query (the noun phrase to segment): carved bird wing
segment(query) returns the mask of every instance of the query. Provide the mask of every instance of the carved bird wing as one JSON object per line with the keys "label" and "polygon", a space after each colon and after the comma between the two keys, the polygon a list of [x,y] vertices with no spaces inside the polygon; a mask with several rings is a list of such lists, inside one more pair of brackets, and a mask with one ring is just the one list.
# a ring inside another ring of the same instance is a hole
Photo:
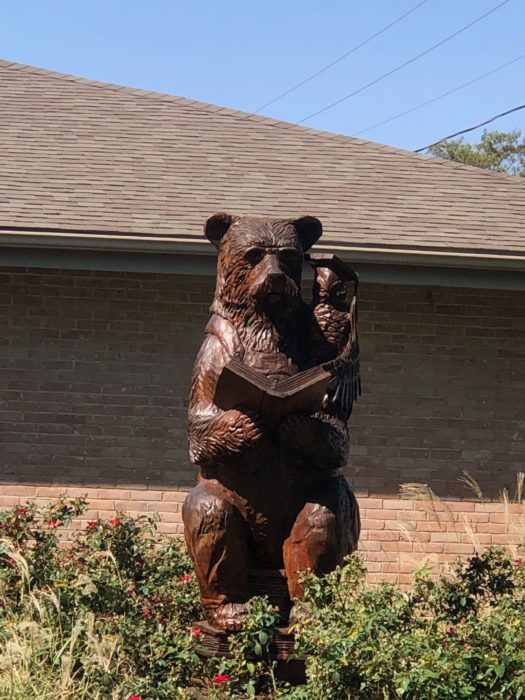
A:
{"label": "carved bird wing", "polygon": [[323,366],[332,374],[323,403],[325,409],[335,413],[346,421],[351,415],[354,403],[361,394],[361,383],[359,353],[360,355],[357,327],[357,297],[353,296],[348,316],[350,330],[347,343],[343,350],[338,357]]}

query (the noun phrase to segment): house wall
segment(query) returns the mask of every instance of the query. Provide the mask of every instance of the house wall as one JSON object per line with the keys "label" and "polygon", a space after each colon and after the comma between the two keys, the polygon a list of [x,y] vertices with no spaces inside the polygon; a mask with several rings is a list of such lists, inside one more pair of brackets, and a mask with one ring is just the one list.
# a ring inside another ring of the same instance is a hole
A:
{"label": "house wall", "polygon": [[[0,508],[36,498],[45,502],[63,492],[89,495],[90,509],[76,527],[97,516],[107,516],[119,509],[135,513],[160,513],[160,532],[181,533],[180,503],[197,476],[186,449],[186,404],[191,367],[202,336],[213,291],[212,278],[168,275],[0,268]],[[360,326],[364,393],[351,418],[352,454],[346,473],[359,499],[363,522],[362,546],[372,581],[386,578],[406,580],[410,571],[427,558],[440,561],[471,552],[476,544],[516,544],[524,539],[521,506],[502,504],[499,493],[506,488],[513,497],[518,473],[525,470],[525,292],[363,284],[360,301]],[[419,501],[398,497],[401,483],[426,482],[438,497]],[[484,495],[480,499],[459,480],[467,469]]]}

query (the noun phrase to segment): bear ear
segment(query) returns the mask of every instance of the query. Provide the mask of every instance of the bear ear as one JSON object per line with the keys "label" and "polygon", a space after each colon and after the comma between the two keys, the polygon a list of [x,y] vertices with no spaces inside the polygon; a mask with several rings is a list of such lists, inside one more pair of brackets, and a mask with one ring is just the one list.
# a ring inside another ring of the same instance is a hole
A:
{"label": "bear ear", "polygon": [[217,247],[219,246],[221,240],[227,232],[231,225],[237,218],[233,216],[225,213],[216,213],[207,220],[204,227],[204,232],[207,238]]}
{"label": "bear ear", "polygon": [[312,247],[322,235],[322,224],[318,218],[311,216],[305,216],[292,221],[297,233],[303,252],[304,253]]}

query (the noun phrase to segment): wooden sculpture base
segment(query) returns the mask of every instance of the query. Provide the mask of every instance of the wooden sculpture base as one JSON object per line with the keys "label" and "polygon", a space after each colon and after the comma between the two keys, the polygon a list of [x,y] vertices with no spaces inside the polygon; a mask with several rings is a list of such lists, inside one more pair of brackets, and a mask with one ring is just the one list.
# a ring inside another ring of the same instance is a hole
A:
{"label": "wooden sculpture base", "polygon": [[275,608],[280,611],[280,621],[283,625],[287,623],[291,607],[291,601],[289,597],[286,574],[284,569],[251,568],[249,575],[249,597],[262,596],[266,596],[270,604]]}
{"label": "wooden sculpture base", "polygon": [[[294,635],[290,633],[288,627],[280,627],[276,637],[270,647],[270,657],[276,661],[275,672],[276,677],[293,685],[298,685],[306,682],[304,658],[290,658],[295,642]],[[199,656],[204,658],[221,657],[229,658],[232,656],[229,639],[232,633],[215,627],[204,621],[200,621],[192,625],[192,629],[199,633],[195,635],[198,639],[198,646],[196,650]]]}
{"label": "wooden sculpture base", "polygon": [[[287,625],[291,604],[288,592],[286,575],[284,570],[276,569],[252,568],[249,577],[249,597],[266,596],[270,604],[280,611],[280,619],[281,625],[278,629],[278,633],[270,648],[271,659],[276,661],[275,673],[277,678],[295,685],[305,683],[305,663],[303,659],[290,659],[295,642],[294,635],[290,633]],[[193,623],[192,628],[198,641],[197,653],[203,658],[220,657],[231,657],[229,638],[232,633],[216,627],[205,620]]]}

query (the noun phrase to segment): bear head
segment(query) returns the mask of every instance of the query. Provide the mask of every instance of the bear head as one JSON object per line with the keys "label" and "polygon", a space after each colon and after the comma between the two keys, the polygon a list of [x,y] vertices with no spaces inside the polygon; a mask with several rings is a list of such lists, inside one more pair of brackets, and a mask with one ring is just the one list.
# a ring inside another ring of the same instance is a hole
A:
{"label": "bear head", "polygon": [[205,235],[218,249],[217,285],[215,298],[225,310],[233,312],[242,309],[249,309],[260,314],[284,317],[293,313],[301,302],[301,287],[303,255],[322,235],[322,223],[315,217],[307,216],[296,219],[277,219],[253,217],[240,217],[219,213],[209,218],[205,225]]}

